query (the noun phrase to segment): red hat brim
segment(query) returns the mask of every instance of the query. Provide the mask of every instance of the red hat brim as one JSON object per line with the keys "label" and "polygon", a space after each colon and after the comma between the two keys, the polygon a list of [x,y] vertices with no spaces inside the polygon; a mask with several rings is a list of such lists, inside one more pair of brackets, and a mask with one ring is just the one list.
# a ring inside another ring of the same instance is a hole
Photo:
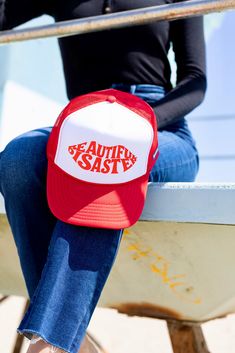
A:
{"label": "red hat brim", "polygon": [[76,225],[100,228],[120,229],[129,227],[138,221],[143,209],[146,196],[148,180],[148,173],[143,176],[128,182],[120,184],[96,184],[82,181],[71,176],[62,170],[49,159],[48,161],[47,184],[47,197],[50,210],[59,220]]}

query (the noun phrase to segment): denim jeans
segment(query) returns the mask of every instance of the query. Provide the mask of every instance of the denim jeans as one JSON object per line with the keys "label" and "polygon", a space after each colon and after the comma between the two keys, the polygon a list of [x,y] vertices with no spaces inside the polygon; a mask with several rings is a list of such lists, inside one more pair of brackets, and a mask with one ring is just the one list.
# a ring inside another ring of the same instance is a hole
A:
{"label": "denim jeans", "polygon": [[[51,127],[46,127],[27,132],[12,140],[0,154],[0,190],[4,197],[7,216],[11,227],[27,289],[30,299],[30,304],[18,328],[17,332],[31,339],[33,334],[40,336],[49,343],[69,353],[77,353],[94,310],[115,259],[122,236],[123,230],[102,229],[74,226],[57,220],[51,213],[47,205],[46,192],[46,171],[47,167],[46,146]],[[179,123],[173,125],[164,130],[159,132],[159,145],[160,155],[150,175],[150,181],[193,181],[198,171],[198,156],[194,141],[188,129],[185,119],[181,119]],[[164,96],[164,90],[160,87],[149,85],[131,85],[132,93],[137,95],[144,99],[151,99],[150,103]]]}

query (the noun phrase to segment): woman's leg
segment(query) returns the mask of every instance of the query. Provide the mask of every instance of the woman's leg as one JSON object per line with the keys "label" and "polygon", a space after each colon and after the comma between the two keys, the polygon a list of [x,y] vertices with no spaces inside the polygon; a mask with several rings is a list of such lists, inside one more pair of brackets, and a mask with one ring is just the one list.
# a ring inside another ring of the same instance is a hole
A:
{"label": "woman's leg", "polygon": [[123,230],[105,230],[93,228],[77,227],[58,221],[51,215],[47,205],[45,188],[47,163],[45,150],[50,128],[31,131],[22,135],[10,142],[0,156],[0,179],[1,191],[5,199],[6,210],[16,244],[24,276],[31,300],[30,305],[24,317],[17,330],[29,338],[34,334],[42,337],[45,341],[70,353],[77,353],[83,338],[84,334],[116,255]]}
{"label": "woman's leg", "polygon": [[158,132],[159,152],[159,157],[151,171],[149,181],[156,182],[191,182],[195,180],[198,171],[199,165],[199,159],[197,150],[195,146],[194,141],[189,138],[190,133],[187,127],[187,123],[181,124],[181,128],[171,131],[171,129]]}
{"label": "woman's leg", "polygon": [[58,221],[54,230],[51,241],[48,254],[47,261],[33,299],[29,307],[27,312],[19,326],[18,331],[29,337],[29,333],[34,333],[40,336],[53,345],[59,347],[67,352],[77,353],[94,310],[113,263],[121,237],[122,231],[80,227],[69,225],[62,222]]}
{"label": "woman's leg", "polygon": [[[108,275],[114,260],[121,236],[122,231],[112,231],[71,226],[62,222],[56,221],[55,227],[52,226],[53,232],[46,263],[39,283],[32,298],[30,306],[18,329],[22,333],[29,337],[34,333],[42,337],[51,344],[71,353],[76,353],[80,345],[91,316]],[[33,207],[41,222],[45,222],[37,211],[37,205],[32,205],[32,193],[34,183],[40,179],[39,175],[31,170],[41,172],[41,158],[38,158],[38,143],[34,137],[34,131],[29,139],[24,135],[13,141],[2,154],[0,163],[1,173],[1,188],[6,200],[6,206],[12,228],[20,229],[20,222],[15,222],[11,208],[17,203],[17,217],[27,214],[22,211]],[[198,167],[196,150],[186,141],[175,132],[163,131],[159,133],[159,142],[160,156],[151,173],[150,180],[155,181],[193,181]],[[16,238],[21,249],[19,253],[27,264],[27,255],[24,251],[24,246],[21,242],[21,231]],[[23,229],[28,235],[28,239],[37,233],[33,226],[30,233],[27,227],[28,222],[25,216]],[[25,188],[20,191],[18,180],[24,181]],[[14,199],[17,194],[21,195],[15,203]],[[40,192],[45,200],[45,195],[40,188]],[[14,177],[16,168],[18,179]],[[20,159],[25,163],[19,163]],[[33,179],[29,177],[32,173]],[[7,180],[11,180],[10,185]],[[22,202],[20,200],[23,193]]]}
{"label": "woman's leg", "polygon": [[46,167],[47,163],[46,156],[46,144],[51,128],[44,128],[28,132],[16,138],[9,143],[0,155],[0,190],[4,197],[7,216],[13,233],[29,297],[32,298],[40,278],[47,256],[48,248],[52,233],[57,220],[50,212],[47,203],[45,195],[46,191],[45,187],[46,183]]}

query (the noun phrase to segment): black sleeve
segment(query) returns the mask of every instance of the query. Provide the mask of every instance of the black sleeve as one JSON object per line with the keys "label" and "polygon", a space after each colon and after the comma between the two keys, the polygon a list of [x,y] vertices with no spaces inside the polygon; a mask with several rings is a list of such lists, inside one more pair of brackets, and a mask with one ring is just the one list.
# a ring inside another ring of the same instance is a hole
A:
{"label": "black sleeve", "polygon": [[46,14],[53,15],[53,7],[52,0],[0,0],[0,30],[5,30],[10,29],[41,15]]}
{"label": "black sleeve", "polygon": [[190,112],[203,101],[207,85],[206,77],[205,48],[203,21],[203,16],[184,19],[170,22],[170,37],[172,42],[175,55],[175,59],[177,66],[177,85],[162,99],[157,102],[153,107],[158,121],[158,128],[163,128],[168,125],[173,123],[180,119]]}

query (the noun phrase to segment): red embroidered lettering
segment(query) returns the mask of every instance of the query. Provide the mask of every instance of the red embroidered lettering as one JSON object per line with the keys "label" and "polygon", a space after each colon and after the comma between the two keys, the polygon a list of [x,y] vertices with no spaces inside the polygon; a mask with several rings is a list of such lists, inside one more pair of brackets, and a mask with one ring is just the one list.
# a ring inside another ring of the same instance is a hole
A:
{"label": "red embroidered lettering", "polygon": [[96,157],[95,161],[94,162],[93,167],[91,169],[92,172],[100,172],[100,170],[102,159],[100,157]]}
{"label": "red embroidered lettering", "polygon": [[90,164],[89,160],[92,160],[92,156],[88,154],[83,154],[81,157],[81,161],[79,161],[77,162],[80,167],[85,170],[90,170],[91,166],[91,162]]}
{"label": "red embroidered lettering", "polygon": [[125,147],[124,154],[124,158],[127,159],[131,158],[132,155],[133,157],[133,154],[126,148]]}
{"label": "red embroidered lettering", "polygon": [[121,158],[121,156],[125,148],[124,146],[120,145],[118,145],[117,148],[117,153],[116,158]]}
{"label": "red embroidered lettering", "polygon": [[97,156],[102,157],[104,156],[106,148],[105,146],[98,144],[97,151]]}
{"label": "red embroidered lettering", "polygon": [[91,142],[89,146],[86,151],[86,153],[90,153],[91,154],[96,155],[96,142],[95,141],[91,141]]}
{"label": "red embroidered lettering", "polygon": [[132,161],[133,165],[134,165],[137,159],[137,157],[132,154],[132,157],[129,159]]}
{"label": "red embroidered lettering", "polygon": [[111,159],[112,158],[116,158],[116,154],[117,146],[113,146],[112,151]]}
{"label": "red embroidered lettering", "polygon": [[118,163],[122,162],[121,161],[121,159],[113,159],[111,160],[113,164],[113,166],[111,172],[113,174],[117,174],[118,172],[118,168],[117,170],[118,166]]}
{"label": "red embroidered lettering", "polygon": [[110,172],[110,168],[109,164],[111,160],[109,159],[105,159],[103,164],[104,168],[101,169],[101,172],[104,174],[106,174]]}
{"label": "red embroidered lettering", "polygon": [[85,142],[83,143],[71,146],[68,147],[68,150],[71,155],[73,155],[73,158],[76,162],[78,158],[81,153],[85,151],[85,149],[84,149],[86,144],[88,143]]}
{"label": "red embroidered lettering", "polygon": [[130,159],[122,159],[123,168],[124,172],[129,169],[133,166],[133,163],[131,163]]}
{"label": "red embroidered lettering", "polygon": [[115,146],[105,146],[106,152],[107,152],[105,156],[105,158],[110,158],[110,153],[113,149]]}
{"label": "red embroidered lettering", "polygon": [[95,141],[88,142],[90,143],[85,142],[75,145],[69,146],[68,151],[78,166],[84,170],[89,171],[96,173],[109,174],[116,174],[120,173],[125,172],[131,168],[136,162],[137,158],[123,145],[107,146],[99,144]]}

